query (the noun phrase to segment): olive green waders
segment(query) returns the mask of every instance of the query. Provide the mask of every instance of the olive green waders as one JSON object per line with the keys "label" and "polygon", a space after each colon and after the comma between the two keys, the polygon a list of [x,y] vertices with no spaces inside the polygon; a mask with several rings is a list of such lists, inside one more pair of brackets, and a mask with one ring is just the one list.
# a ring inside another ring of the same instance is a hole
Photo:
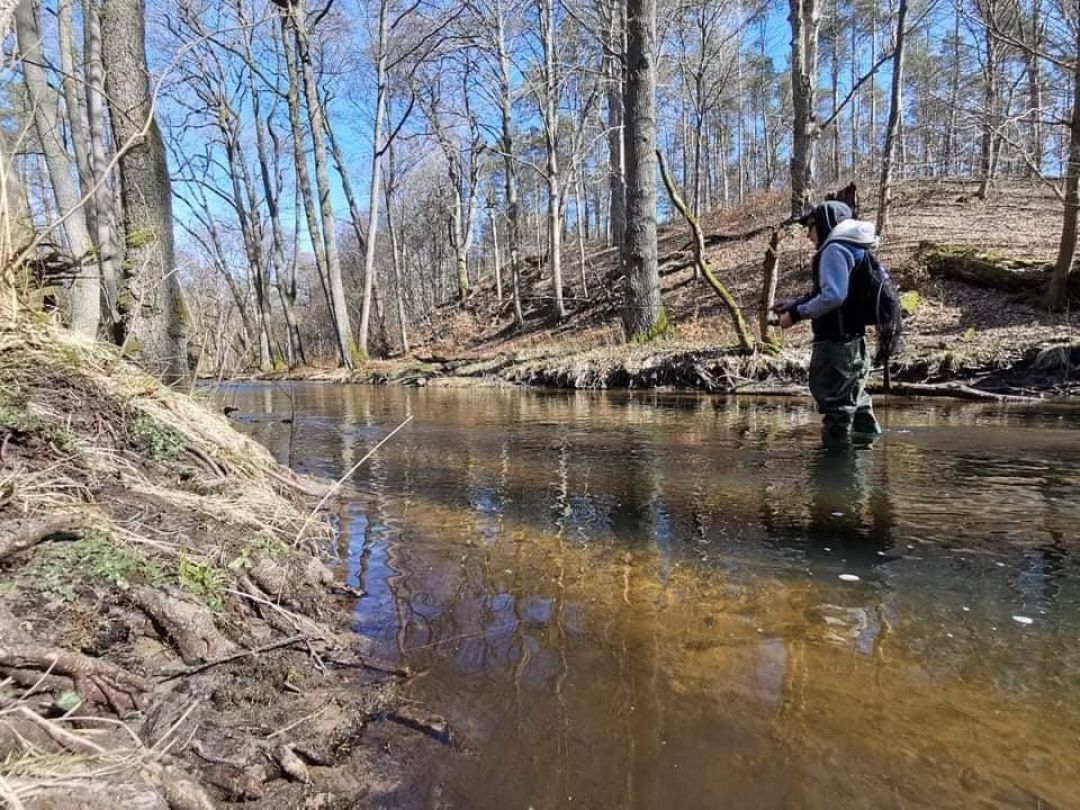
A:
{"label": "olive green waders", "polygon": [[809,371],[809,386],[823,419],[823,431],[827,437],[844,437],[851,431],[873,434],[882,432],[873,413],[871,396],[864,390],[870,367],[865,337],[849,340],[817,340],[813,345]]}

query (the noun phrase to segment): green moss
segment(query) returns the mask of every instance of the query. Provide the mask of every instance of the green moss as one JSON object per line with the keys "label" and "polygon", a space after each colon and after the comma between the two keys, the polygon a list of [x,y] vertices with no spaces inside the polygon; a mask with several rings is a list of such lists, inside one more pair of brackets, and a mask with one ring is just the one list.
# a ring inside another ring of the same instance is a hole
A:
{"label": "green moss", "polygon": [[633,345],[639,345],[651,342],[655,340],[672,336],[674,332],[673,327],[669,321],[666,310],[661,309],[655,323],[649,329],[631,336],[629,342]]}
{"label": "green moss", "polygon": [[126,246],[130,249],[138,249],[146,246],[156,241],[158,237],[157,229],[147,226],[131,229],[126,235]]}
{"label": "green moss", "polygon": [[350,359],[354,367],[364,364],[369,360],[368,354],[360,348],[351,338],[349,341],[348,348]]}
{"label": "green moss", "polygon": [[256,554],[261,551],[273,560],[277,560],[287,554],[288,548],[284,543],[276,538],[266,535],[258,535],[242,547],[235,557],[228,562],[227,569],[234,571],[246,571],[251,568]]}
{"label": "green moss", "polygon": [[900,304],[903,315],[913,316],[921,305],[923,300],[917,291],[912,290],[900,294]]}
{"label": "green moss", "polygon": [[130,337],[124,344],[122,348],[124,356],[130,358],[137,358],[141,350],[141,342],[138,338]]}
{"label": "green moss", "polygon": [[129,439],[133,447],[140,452],[158,461],[166,462],[175,460],[182,454],[187,444],[184,436],[170,426],[160,422],[146,414],[141,414],[134,419],[129,428]]}

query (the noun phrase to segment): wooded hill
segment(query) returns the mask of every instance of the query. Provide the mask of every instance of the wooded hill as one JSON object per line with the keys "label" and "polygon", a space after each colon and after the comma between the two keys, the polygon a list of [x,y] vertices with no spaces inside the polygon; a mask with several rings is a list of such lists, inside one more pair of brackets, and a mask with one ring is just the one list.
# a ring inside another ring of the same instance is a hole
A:
{"label": "wooded hill", "polygon": [[[551,328],[566,332],[583,313],[608,325],[617,313],[624,342],[656,337],[694,310],[660,298],[652,218],[670,219],[671,205],[657,176],[654,147],[669,166],[672,185],[713,241],[773,225],[854,179],[885,238],[904,226],[892,210],[895,190],[968,182],[955,198],[1035,202],[1056,234],[1030,259],[1055,265],[1042,303],[1063,311],[1075,256],[1080,177],[1080,21],[1072,0],[902,0],[889,9],[861,0],[536,0],[473,0],[463,3],[340,0],[315,7],[302,0],[125,0],[115,3],[23,0],[3,6],[16,31],[3,40],[11,82],[4,100],[5,282],[29,304],[43,304],[78,334],[106,337],[154,372],[170,377],[333,363],[348,369],[368,359],[406,354],[444,327],[446,305],[471,307],[470,290],[492,278],[510,302],[511,331],[537,336],[538,296],[548,296]],[[750,290],[761,277],[748,255],[724,268],[723,283]],[[579,275],[584,253],[610,268],[592,281]],[[665,273],[684,260],[667,257]]]}

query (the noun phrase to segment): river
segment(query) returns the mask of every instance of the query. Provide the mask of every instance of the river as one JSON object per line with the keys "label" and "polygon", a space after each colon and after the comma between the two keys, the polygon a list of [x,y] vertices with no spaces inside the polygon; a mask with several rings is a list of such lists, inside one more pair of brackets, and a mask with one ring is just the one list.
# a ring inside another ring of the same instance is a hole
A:
{"label": "river", "polygon": [[823,447],[809,402],[796,399],[730,399],[666,393],[533,392],[495,389],[446,390],[306,384],[231,385],[222,394],[247,430],[298,471],[336,479],[409,415],[414,419],[358,470],[340,513],[339,569],[365,596],[356,602],[353,624],[379,654],[425,673],[408,683],[409,696],[447,716],[456,734],[453,747],[431,742],[410,789],[417,808],[767,808],[1080,807],[1080,405],[1011,406],[908,402],[878,408],[887,433],[870,446]]}

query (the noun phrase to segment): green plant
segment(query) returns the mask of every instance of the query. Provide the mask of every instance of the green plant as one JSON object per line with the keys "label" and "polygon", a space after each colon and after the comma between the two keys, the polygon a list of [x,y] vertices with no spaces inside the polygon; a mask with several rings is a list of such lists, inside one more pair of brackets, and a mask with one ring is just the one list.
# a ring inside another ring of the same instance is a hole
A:
{"label": "green plant", "polygon": [[244,544],[237,555],[228,563],[227,568],[236,571],[244,571],[249,570],[253,562],[255,552],[263,551],[271,560],[276,560],[287,554],[288,548],[284,542],[270,535],[257,535],[248,542]]}
{"label": "green plant", "polygon": [[179,457],[187,446],[183,436],[172,427],[160,422],[146,414],[141,414],[130,423],[129,436],[132,445],[139,451],[158,461],[172,461]]}
{"label": "green plant", "polygon": [[36,436],[42,440],[53,444],[64,453],[72,454],[77,448],[77,441],[75,435],[67,425],[50,422],[32,412],[23,404],[0,404],[0,430],[21,434]]}
{"label": "green plant", "polygon": [[113,587],[126,588],[133,584],[158,582],[163,576],[161,570],[135,549],[108,535],[94,531],[87,531],[76,541],[47,547],[20,576],[31,583],[44,594],[63,601],[72,601],[83,586],[102,583]]}
{"label": "green plant", "polygon": [[214,612],[220,612],[223,606],[224,589],[227,583],[227,576],[225,572],[210,562],[192,559],[182,551],[180,555],[177,572],[180,585],[183,589],[197,598]]}

